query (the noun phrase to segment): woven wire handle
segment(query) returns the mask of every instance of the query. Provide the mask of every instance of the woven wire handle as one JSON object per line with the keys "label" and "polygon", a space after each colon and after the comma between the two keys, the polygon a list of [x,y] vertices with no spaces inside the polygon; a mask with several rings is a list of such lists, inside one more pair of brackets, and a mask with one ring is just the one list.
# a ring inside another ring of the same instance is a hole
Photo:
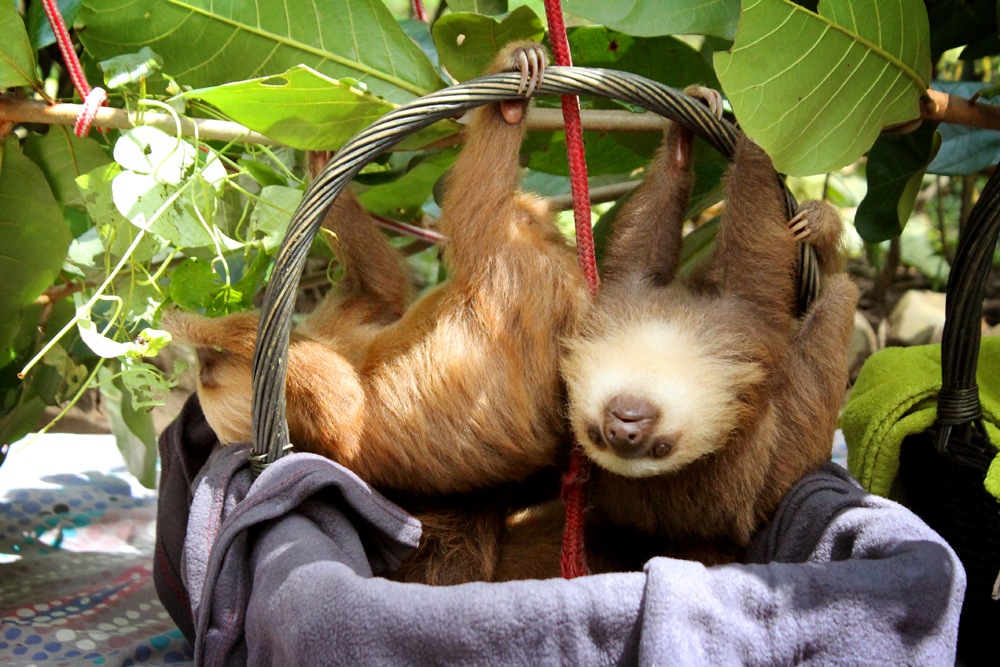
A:
{"label": "woven wire handle", "polygon": [[[407,136],[438,121],[486,104],[523,97],[518,92],[520,73],[503,73],[483,77],[437,91],[387,113],[344,145],[310,185],[290,223],[271,274],[259,322],[253,362],[252,420],[254,441],[250,459],[255,474],[291,449],[284,402],[288,346],[296,291],[310,247],[326,213],[340,192],[369,162]],[[727,158],[733,158],[738,131],[728,121],[717,119],[706,106],[677,90],[635,74],[611,70],[555,66],[547,69],[537,95],[581,95],[608,98],[627,102],[669,118],[697,134]],[[819,290],[819,277],[814,250],[805,244],[801,246],[799,311],[804,313]],[[793,216],[798,204],[777,173],[785,193],[788,218]]]}
{"label": "woven wire handle", "polygon": [[989,440],[984,424],[976,377],[981,338],[982,306],[1000,229],[1000,164],[989,179],[969,218],[960,238],[947,288],[945,324],[942,337],[942,388],[939,393],[937,414],[939,431],[937,447],[941,453],[947,451],[950,440],[967,445],[971,443],[973,426],[987,445]]}

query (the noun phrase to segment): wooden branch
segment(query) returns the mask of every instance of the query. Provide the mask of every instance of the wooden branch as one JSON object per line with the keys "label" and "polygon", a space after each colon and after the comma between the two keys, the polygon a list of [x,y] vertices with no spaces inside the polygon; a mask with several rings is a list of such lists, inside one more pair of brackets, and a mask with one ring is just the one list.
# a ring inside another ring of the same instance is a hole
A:
{"label": "wooden branch", "polygon": [[[32,100],[21,100],[8,97],[0,97],[0,121],[26,122],[59,125],[73,125],[83,106],[72,104],[62,104],[48,105],[43,102]],[[242,143],[270,145],[282,145],[276,141],[233,122],[205,119],[191,119],[181,116],[181,133],[185,136],[194,136],[196,125],[199,138],[226,141],[236,140]],[[135,125],[125,110],[104,107],[99,109],[92,126],[127,130]],[[173,135],[176,131],[175,119],[167,113],[143,112],[143,122]]]}
{"label": "wooden branch", "polygon": [[[590,189],[590,200],[592,204],[604,203],[615,200],[631,191],[642,182],[639,180],[619,183]],[[572,194],[568,193],[547,198],[551,209],[556,211],[569,210],[573,208]]]}
{"label": "wooden branch", "polygon": [[[51,105],[35,100],[22,100],[0,95],[0,122],[24,122],[61,125],[73,125],[83,106],[74,104],[59,104]],[[612,131],[663,131],[667,125],[667,120],[653,113],[638,114],[619,110],[584,110],[581,115],[585,130]],[[181,131],[184,136],[193,136],[197,126],[199,138],[226,141],[236,140],[248,144],[280,145],[280,143],[237,123],[210,119],[192,119],[181,116]],[[551,131],[563,129],[562,115],[559,109],[536,108],[531,111],[526,122],[528,130]],[[92,126],[127,130],[135,125],[123,109],[100,108]],[[143,115],[144,123],[172,134],[176,132],[176,125],[173,117],[168,114],[146,111]]]}
{"label": "wooden branch", "polygon": [[933,90],[928,90],[928,95],[921,103],[921,118],[929,120],[985,129],[1000,130],[1000,106],[960,97]]}

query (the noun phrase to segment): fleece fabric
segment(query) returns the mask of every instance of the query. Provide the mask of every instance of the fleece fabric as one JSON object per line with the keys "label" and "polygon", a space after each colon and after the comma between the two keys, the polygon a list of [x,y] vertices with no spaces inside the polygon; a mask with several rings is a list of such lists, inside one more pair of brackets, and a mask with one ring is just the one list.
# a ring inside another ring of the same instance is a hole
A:
{"label": "fleece fabric", "polygon": [[[187,495],[178,479],[164,479],[161,488],[181,491],[161,500],[160,512],[187,517],[186,529],[173,520],[159,523],[158,591],[181,628],[193,629],[197,665],[779,665],[954,665],[958,619],[966,583],[963,567],[944,541],[904,507],[864,491],[834,463],[800,481],[783,500],[772,522],[755,536],[746,564],[709,567],[693,562],[654,557],[641,572],[555,580],[436,587],[392,582],[378,575],[390,572],[418,543],[420,524],[340,465],[310,454],[294,454],[278,460],[251,485],[246,446],[216,447]],[[210,443],[197,402],[193,399],[160,439],[164,474],[184,479]]]}
{"label": "fleece fabric", "polygon": [[[928,345],[903,348],[893,347],[881,351],[867,360],[861,371],[842,415],[841,424],[848,447],[848,469],[866,490],[887,497],[898,472],[901,442],[908,436],[922,432],[932,426],[936,418],[936,397],[942,386],[941,345]],[[977,380],[987,431],[993,443],[1000,444],[1000,337],[989,337],[982,340],[977,369]],[[1000,455],[991,464],[985,482],[986,490],[1000,499]]]}

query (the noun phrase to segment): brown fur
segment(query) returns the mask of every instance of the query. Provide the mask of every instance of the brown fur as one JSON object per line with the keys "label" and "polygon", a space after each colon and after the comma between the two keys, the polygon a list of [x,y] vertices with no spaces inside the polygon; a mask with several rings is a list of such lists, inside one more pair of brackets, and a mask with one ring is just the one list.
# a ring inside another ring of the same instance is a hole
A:
{"label": "brown fur", "polygon": [[[328,456],[413,508],[425,511],[425,538],[416,565],[404,569],[400,577],[434,584],[491,578],[507,500],[488,499],[471,503],[434,501],[440,494],[460,494],[520,481],[553,462],[566,435],[558,370],[561,337],[572,329],[589,298],[573,252],[555,226],[545,202],[520,191],[518,159],[524,124],[507,124],[497,104],[474,111],[465,147],[449,173],[439,230],[449,238],[443,257],[450,279],[406,310],[409,289],[401,259],[347,190],[343,193],[323,224],[335,234],[346,272],[339,286],[298,329],[290,344],[287,383],[287,414],[292,441],[297,448]],[[199,346],[203,361],[199,391],[206,418],[224,441],[250,440],[250,365],[258,316],[244,313],[213,320],[173,311],[162,322],[179,342]],[[505,48],[490,71],[517,70],[516,49],[540,47],[517,43]]]}
{"label": "brown fur", "polygon": [[[847,355],[858,291],[840,270],[839,236],[843,228],[835,213],[826,203],[803,203],[822,268],[827,272],[820,295],[800,322],[792,316],[798,251],[784,214],[783,195],[769,158],[747,138],[741,138],[727,181],[727,200],[711,265],[687,286],[676,280],[682,225],[692,182],[687,132],[672,128],[645,181],[619,214],[604,264],[602,290],[563,362],[574,432],[592,458],[585,529],[588,561],[593,572],[637,570],[652,556],[663,555],[717,564],[742,560],[752,534],[769,519],[791,484],[829,459],[831,443],[847,378]],[[558,539],[564,515],[561,506],[550,504],[513,518],[496,578],[504,579],[558,576]],[[646,423],[640,455],[621,458],[606,438],[600,420],[619,391],[656,410]],[[651,455],[658,442],[668,454]]]}

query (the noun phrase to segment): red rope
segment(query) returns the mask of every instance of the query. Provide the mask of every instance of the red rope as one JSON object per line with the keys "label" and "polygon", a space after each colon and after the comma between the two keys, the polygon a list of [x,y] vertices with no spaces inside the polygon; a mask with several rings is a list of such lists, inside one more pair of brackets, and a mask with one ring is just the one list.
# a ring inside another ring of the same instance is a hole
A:
{"label": "red rope", "polygon": [[[596,267],[586,166],[578,96],[562,96],[561,101],[566,135],[567,149],[573,198],[578,258],[592,296],[596,292],[599,281]],[[563,478],[561,496],[566,508],[561,557],[561,575],[568,579],[588,574],[584,544],[583,521],[588,462],[579,445],[575,444],[571,453],[570,469]],[[560,0],[544,0],[555,64],[559,66],[573,66],[562,14]]]}
{"label": "red rope", "polygon": [[426,23],[430,22],[428,16],[424,8],[421,0],[411,0],[411,12],[414,18],[415,18]]}
{"label": "red rope", "polygon": [[74,126],[74,130],[77,136],[84,137],[89,133],[90,126],[98,108],[106,102],[107,96],[104,90],[99,88],[91,89],[74,48],[64,21],[59,11],[56,0],[42,0],[43,7],[54,32],[56,39],[74,85],[85,107]]}

